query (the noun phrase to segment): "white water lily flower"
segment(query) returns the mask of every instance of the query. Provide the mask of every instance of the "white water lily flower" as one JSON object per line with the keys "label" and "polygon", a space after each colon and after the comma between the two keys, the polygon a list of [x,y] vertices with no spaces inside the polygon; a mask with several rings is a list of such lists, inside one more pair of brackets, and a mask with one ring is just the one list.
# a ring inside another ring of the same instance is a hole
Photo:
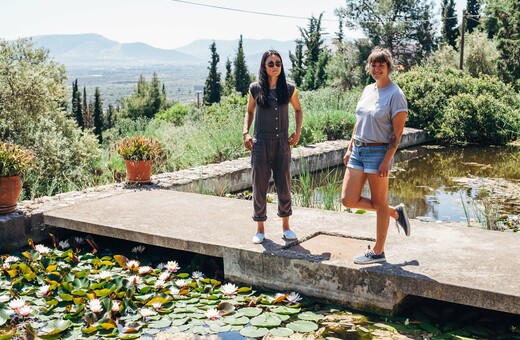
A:
{"label": "white water lily flower", "polygon": [[33,310],[32,309],[29,305],[25,305],[23,306],[17,310],[15,312],[19,315],[23,317],[25,317],[30,314],[31,314]]}
{"label": "white water lily flower", "polygon": [[156,311],[162,308],[162,303],[158,301],[156,303],[155,301],[152,305],[152,306]]}
{"label": "white water lily flower", "polygon": [[140,262],[136,260],[131,260],[126,263],[128,264],[126,264],[129,269],[134,270],[139,268]]}
{"label": "white water lily flower", "polygon": [[133,247],[132,250],[133,253],[143,253],[145,251],[145,247],[142,245],[138,245],[140,246]]}
{"label": "white water lily flower", "polygon": [[101,301],[98,299],[93,299],[88,302],[88,306],[91,311],[96,314],[101,312],[103,308],[102,309]]}
{"label": "white water lily flower", "polygon": [[182,279],[179,279],[175,281],[175,284],[180,288],[187,286],[190,282],[190,281]]}
{"label": "white water lily flower", "polygon": [[299,294],[295,292],[292,292],[288,295],[287,295],[286,299],[290,304],[294,304],[298,302],[302,299]]}
{"label": "white water lily flower", "polygon": [[167,272],[162,272],[159,276],[158,278],[159,280],[166,281],[170,278],[170,274]]}
{"label": "white water lily flower", "polygon": [[149,266],[143,266],[138,269],[138,274],[142,275],[147,274],[153,271],[153,268]]}
{"label": "white water lily flower", "polygon": [[180,268],[179,264],[175,261],[168,261],[166,265],[167,270],[170,272],[175,272],[179,270]]}
{"label": "white water lily flower", "polygon": [[64,249],[68,249],[70,246],[69,242],[67,241],[69,240],[62,240],[64,241],[59,241],[58,246],[59,244],[59,248]]}
{"label": "white water lily flower", "polygon": [[156,281],[154,285],[154,287],[160,289],[164,288],[165,284],[165,282],[164,281],[159,279],[159,280]]}
{"label": "white water lily flower", "polygon": [[142,281],[141,277],[140,277],[136,275],[131,275],[133,276],[129,276],[128,279],[133,285],[137,285],[141,283]]}
{"label": "white water lily flower", "polygon": [[160,270],[164,269],[165,268],[165,264],[164,263],[160,263],[157,265],[157,269]]}
{"label": "white water lily flower", "polygon": [[170,294],[174,296],[179,294],[180,290],[178,288],[172,287],[170,291]]}
{"label": "white water lily flower", "polygon": [[142,308],[138,310],[140,311],[138,312],[142,315],[141,316],[145,318],[151,316],[156,315],[156,312],[154,310],[147,308]]}
{"label": "white water lily flower", "polygon": [[51,249],[43,245],[39,244],[38,244],[36,245],[35,246],[35,250],[41,254],[46,254],[50,253]]}
{"label": "white water lily flower", "polygon": [[116,300],[112,300],[112,304],[111,309],[112,312],[118,312],[120,308],[120,302]]}
{"label": "white water lily flower", "polygon": [[3,263],[2,265],[2,269],[5,270],[9,270],[10,268],[10,263]]}
{"label": "white water lily flower", "polygon": [[44,297],[48,295],[50,291],[50,285],[44,285],[40,287],[39,286],[38,294],[42,297]]}
{"label": "white water lily flower", "polygon": [[206,317],[210,320],[215,320],[220,318],[221,316],[220,312],[217,309],[213,308],[208,310],[204,313]]}
{"label": "white water lily flower", "polygon": [[101,279],[106,279],[112,277],[112,273],[109,271],[101,271],[98,273],[98,277]]}
{"label": "white water lily flower", "polygon": [[203,278],[204,274],[202,272],[198,271],[194,271],[192,274],[192,278],[195,279]]}
{"label": "white water lily flower", "polygon": [[8,256],[4,261],[4,263],[18,262],[20,259],[18,257],[14,256]]}
{"label": "white water lily flower", "polygon": [[239,288],[235,285],[231,283],[227,283],[222,286],[220,292],[226,296],[232,296],[236,294],[238,289]]}
{"label": "white water lily flower", "polygon": [[9,308],[16,312],[19,309],[26,305],[26,301],[20,298],[17,298],[9,302],[8,307],[9,305]]}
{"label": "white water lily flower", "polygon": [[74,237],[74,240],[76,244],[81,245],[85,242],[84,238],[80,237]]}

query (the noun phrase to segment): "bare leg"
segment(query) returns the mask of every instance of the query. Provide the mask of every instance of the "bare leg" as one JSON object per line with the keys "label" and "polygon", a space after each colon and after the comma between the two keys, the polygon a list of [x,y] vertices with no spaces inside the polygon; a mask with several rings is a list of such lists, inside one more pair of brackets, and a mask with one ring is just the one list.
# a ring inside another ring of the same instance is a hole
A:
{"label": "bare leg", "polygon": [[376,243],[374,246],[373,251],[377,254],[381,254],[384,250],[389,225],[390,215],[390,210],[388,204],[388,177],[381,177],[376,174],[368,174],[368,178],[371,194],[371,201],[375,209],[377,218],[376,227]]}
{"label": "bare leg", "polygon": [[290,229],[289,222],[289,217],[282,217],[282,225],[283,231],[289,230]]}
{"label": "bare leg", "polygon": [[264,221],[257,221],[257,233],[265,234],[264,223]]}

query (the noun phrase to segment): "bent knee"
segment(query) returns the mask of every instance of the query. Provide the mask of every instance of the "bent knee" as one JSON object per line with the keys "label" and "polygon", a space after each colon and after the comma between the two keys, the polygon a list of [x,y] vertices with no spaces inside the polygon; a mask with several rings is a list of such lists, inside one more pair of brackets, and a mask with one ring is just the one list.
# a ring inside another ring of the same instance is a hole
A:
{"label": "bent knee", "polygon": [[358,203],[360,198],[358,197],[356,197],[346,196],[342,197],[342,203],[344,207],[349,208],[354,208],[357,203]]}

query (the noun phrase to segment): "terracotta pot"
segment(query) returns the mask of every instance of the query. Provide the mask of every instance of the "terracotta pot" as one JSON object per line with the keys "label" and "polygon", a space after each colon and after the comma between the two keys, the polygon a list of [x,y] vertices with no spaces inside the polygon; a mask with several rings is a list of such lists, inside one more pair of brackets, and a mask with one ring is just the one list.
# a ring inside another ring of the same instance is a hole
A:
{"label": "terracotta pot", "polygon": [[0,214],[6,214],[15,211],[17,207],[17,202],[22,190],[22,182],[19,176],[13,176],[9,177],[0,177]]}
{"label": "terracotta pot", "polygon": [[127,181],[130,183],[150,183],[151,179],[151,175],[152,163],[151,161],[139,161],[125,160],[127,173]]}

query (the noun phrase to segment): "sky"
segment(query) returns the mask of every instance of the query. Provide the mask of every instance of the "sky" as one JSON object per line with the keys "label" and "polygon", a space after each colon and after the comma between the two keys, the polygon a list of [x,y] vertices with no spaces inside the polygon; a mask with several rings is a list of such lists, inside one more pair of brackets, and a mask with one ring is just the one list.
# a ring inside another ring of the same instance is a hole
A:
{"label": "sky", "polygon": [[[158,48],[172,49],[184,46],[198,39],[235,40],[242,34],[244,39],[272,39],[284,41],[301,37],[299,27],[306,27],[312,14],[316,17],[323,12],[322,24],[324,31],[333,35],[338,29],[337,18],[334,14],[334,10],[344,5],[345,0],[269,0],[255,1],[233,0],[190,0],[185,2],[176,0],[0,0],[0,38],[8,40],[38,35],[96,33],[121,43],[142,42]],[[362,36],[362,32],[344,30],[347,37],[358,38]],[[236,9],[229,10],[197,5],[192,3]],[[254,14],[247,11],[260,12],[265,14]]]}

